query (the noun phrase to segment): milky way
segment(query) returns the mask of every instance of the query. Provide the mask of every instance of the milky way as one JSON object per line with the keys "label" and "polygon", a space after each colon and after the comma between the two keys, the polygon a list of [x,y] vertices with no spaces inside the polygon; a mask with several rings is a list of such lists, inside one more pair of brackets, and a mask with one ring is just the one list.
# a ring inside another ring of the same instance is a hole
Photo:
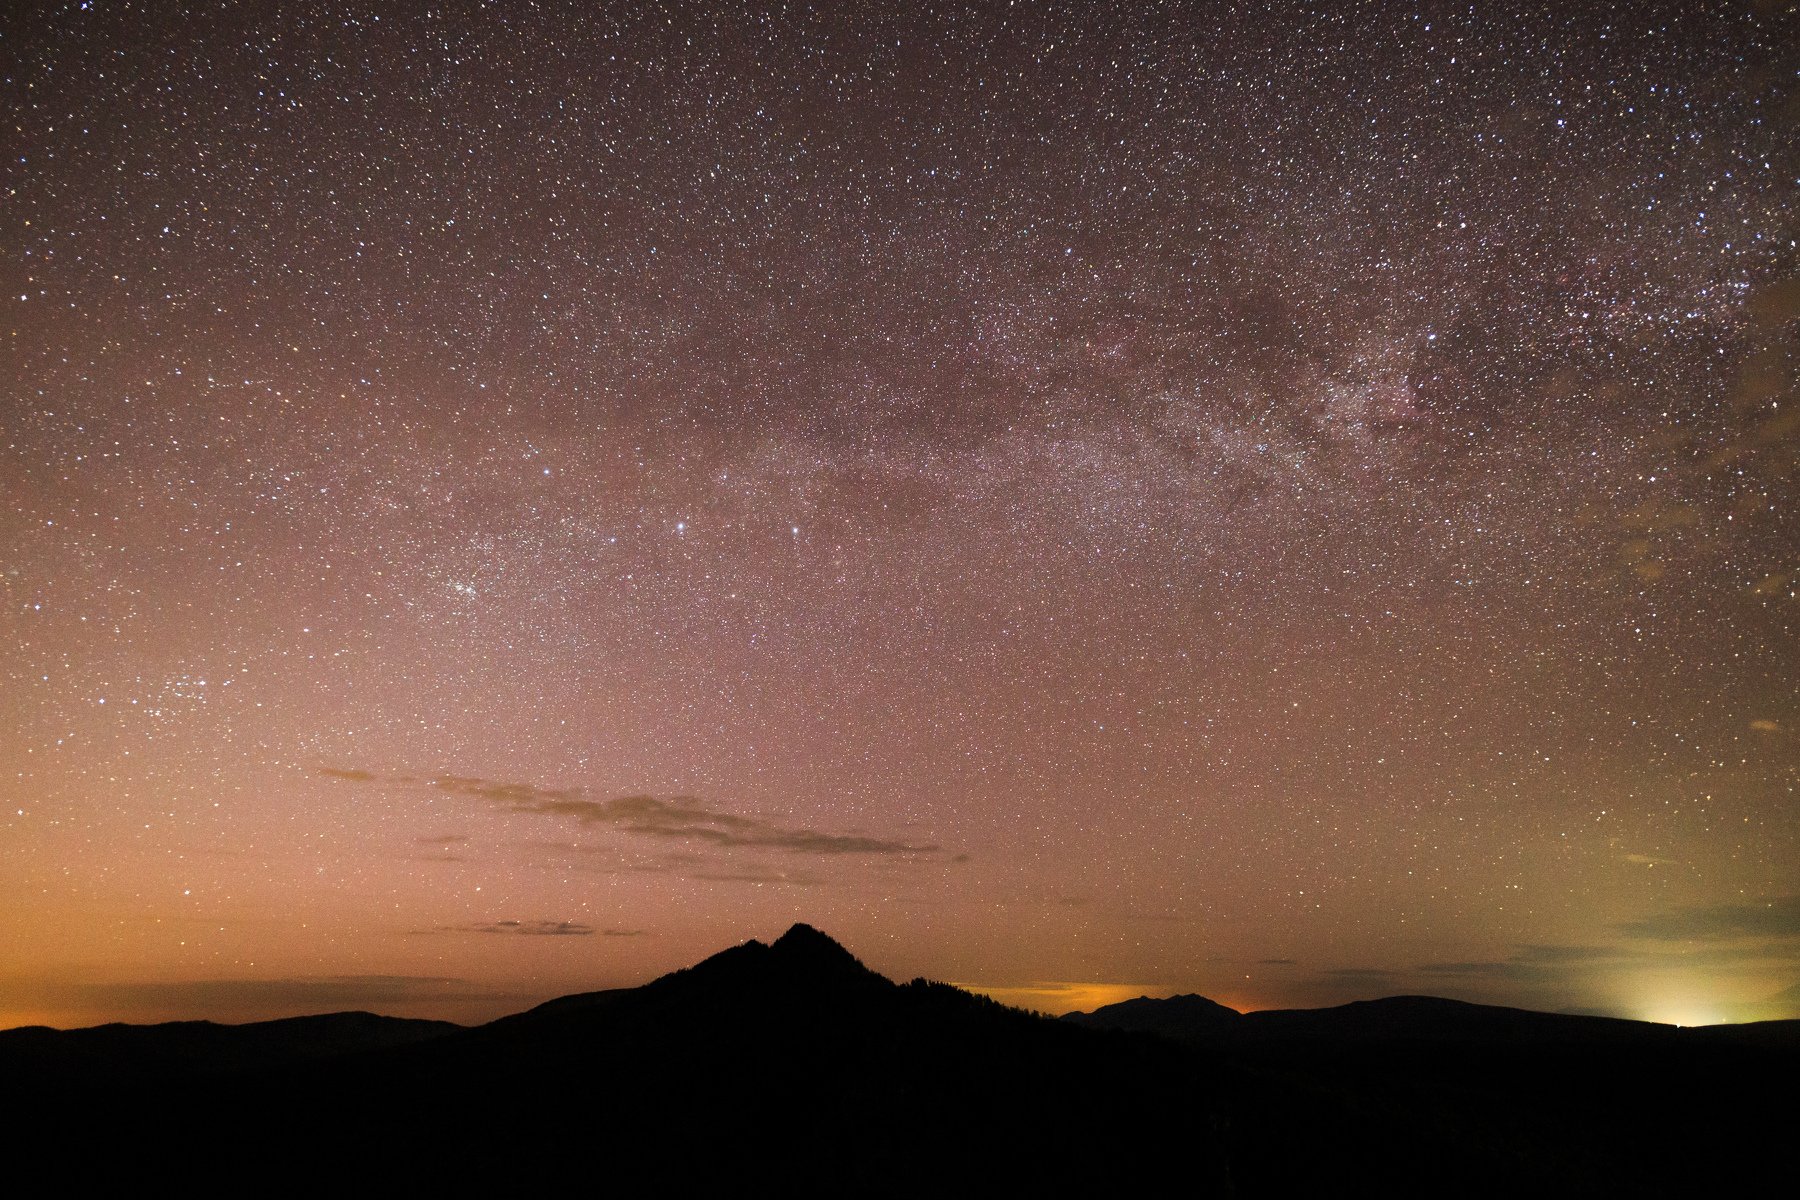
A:
{"label": "milky way", "polygon": [[1781,3],[1605,6],[893,6],[184,6],[39,6],[4,18],[4,583],[0,672],[0,1023],[268,1013],[357,1005],[471,1017],[563,991],[633,982],[797,918],[824,927],[888,973],[953,979],[1042,1009],[1175,988],[1250,1007],[1412,991],[1676,1019],[1800,1013],[1800,867],[1796,480],[1795,15]]}

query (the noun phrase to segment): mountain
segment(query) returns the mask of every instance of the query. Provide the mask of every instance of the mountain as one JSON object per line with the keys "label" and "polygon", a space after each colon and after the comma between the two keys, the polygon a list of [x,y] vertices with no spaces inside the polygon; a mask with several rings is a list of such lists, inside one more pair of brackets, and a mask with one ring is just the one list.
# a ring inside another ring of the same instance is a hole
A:
{"label": "mountain", "polygon": [[1608,1017],[1547,1013],[1410,994],[1313,1010],[1263,1010],[1245,1015],[1243,1033],[1253,1039],[1388,1043],[1455,1043],[1494,1046],[1636,1042],[1659,1039],[1674,1033],[1674,1027]]}
{"label": "mountain", "polygon": [[795,924],[770,946],[755,939],[718,953],[695,966],[678,970],[641,988],[579,994],[553,1000],[528,1011],[493,1023],[490,1031],[513,1030],[567,1017],[582,1019],[603,1011],[616,1018],[626,1012],[653,1012],[665,1018],[679,1018],[723,1004],[738,1006],[782,1000],[791,1005],[871,1001],[895,985],[866,967],[833,939],[806,924]]}
{"label": "mountain", "polygon": [[[1049,1020],[928,980],[888,981],[818,930],[797,925],[772,943],[748,941],[642,986],[569,996],[473,1029],[347,1014],[238,1027],[188,1025],[0,1034],[0,1147],[24,1179],[41,1166],[60,1190],[166,1177],[200,1192],[278,1179],[283,1187],[423,1191],[627,1190],[662,1195],[745,1188],[757,1193],[1121,1195],[1176,1186],[1195,1195],[1272,1196],[1330,1193],[1358,1186],[1392,1195],[1659,1192],[1706,1183],[1731,1192],[1739,1176],[1777,1164],[1791,1113],[1750,1099],[1785,1087],[1800,1059],[1792,1047],[1750,1054],[1737,1045],[1624,1043],[1604,1037],[1543,1043],[1505,1032],[1528,1015],[1416,998],[1312,1014],[1305,1036],[1238,1036],[1242,1030],[1280,1030],[1283,1018],[1234,1012],[1199,997],[1132,1001],[1080,1019]],[[1413,1043],[1366,1033],[1408,1025],[1490,1031]],[[1142,1032],[1155,1027],[1212,1032],[1179,1042]]]}
{"label": "mountain", "polygon": [[[479,1027],[350,1054],[257,1065],[221,1077],[181,1069],[157,1078],[135,1073],[98,1093],[87,1081],[36,1077],[29,1107],[0,1121],[0,1133],[87,1171],[118,1161],[143,1171],[255,1177],[270,1161],[313,1186],[531,1188],[608,1186],[677,1193],[728,1186],[884,1195],[925,1188],[960,1190],[983,1178],[999,1189],[1077,1186],[1105,1195],[1123,1184],[1148,1184],[1162,1156],[1144,1156],[1141,1146],[1181,1147],[1183,1174],[1219,1191],[1230,1168],[1210,1099],[1192,1085],[1185,1058],[1148,1043],[1126,1046],[924,979],[899,985],[870,970],[831,938],[803,924],[769,944],[751,940],[640,987],[569,996]],[[104,1162],[80,1151],[98,1129],[109,1152]],[[172,1036],[164,1026],[138,1031],[147,1040]],[[0,1079],[12,1064],[0,1042]]]}
{"label": "mountain", "polygon": [[1606,1017],[1553,1014],[1425,996],[1397,996],[1322,1009],[1260,1010],[1243,1014],[1193,994],[1161,999],[1143,997],[1084,1013],[1069,1013],[1062,1019],[1087,1028],[1142,1031],[1184,1041],[1234,1044],[1289,1041],[1362,1042],[1455,1042],[1477,1044],[1580,1042],[1658,1038],[1675,1034],[1673,1027]]}
{"label": "mountain", "polygon": [[428,1041],[463,1028],[449,1022],[393,1018],[365,1012],[347,1012],[234,1025],[190,1021],[138,1026],[117,1023],[67,1031],[35,1026],[0,1031],[0,1063],[9,1085],[116,1086],[128,1082],[182,1079],[267,1068]]}
{"label": "mountain", "polygon": [[1201,1038],[1240,1029],[1245,1016],[1235,1010],[1204,997],[1193,994],[1184,994],[1162,999],[1141,997],[1105,1006],[1090,1013],[1077,1012],[1065,1014],[1062,1020],[1085,1028],[1148,1033],[1179,1039]]}
{"label": "mountain", "polygon": [[1604,1016],[1550,1013],[1425,996],[1396,996],[1317,1009],[1265,1010],[1242,1013],[1190,993],[1162,999],[1143,997],[1061,1017],[1063,1021],[1090,1029],[1141,1032],[1214,1048],[1293,1045],[1342,1047],[1362,1044],[1395,1046],[1458,1045],[1480,1048],[1526,1047],[1590,1049],[1599,1046],[1665,1047],[1707,1041],[1713,1044],[1794,1045],[1800,1021],[1775,1021],[1690,1028]]}
{"label": "mountain", "polygon": [[[1684,1195],[1716,1188],[1721,1194],[1742,1192],[1775,1163],[1797,1113],[1781,1074],[1800,1065],[1800,1020],[1687,1028],[1601,1016],[1546,1013],[1424,996],[1400,996],[1317,1009],[1236,1012],[1196,995],[1142,998],[1062,1017],[1062,1022],[1091,1030],[1148,1034],[1252,1078],[1280,1080],[1335,1100],[1346,1111],[1386,1114],[1412,1137],[1434,1128],[1442,1137],[1485,1143],[1513,1168],[1548,1169],[1539,1184],[1553,1194]],[[1465,1182],[1444,1190],[1466,1192]]]}

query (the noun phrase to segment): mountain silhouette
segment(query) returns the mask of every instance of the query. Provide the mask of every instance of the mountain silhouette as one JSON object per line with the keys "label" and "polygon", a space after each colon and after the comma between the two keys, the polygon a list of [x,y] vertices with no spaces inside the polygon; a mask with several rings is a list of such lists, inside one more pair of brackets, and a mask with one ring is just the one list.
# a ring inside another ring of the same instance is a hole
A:
{"label": "mountain silhouette", "polygon": [[1689,1028],[1605,1016],[1543,1012],[1426,996],[1396,996],[1316,1009],[1237,1011],[1197,995],[1187,994],[1161,999],[1142,997],[1083,1012],[1066,1014],[1061,1020],[1086,1028],[1150,1033],[1175,1040],[1214,1047],[1319,1043],[1330,1045],[1451,1043],[1482,1047],[1635,1045],[1648,1047],[1707,1042],[1773,1046],[1794,1044],[1800,1021],[1776,1021]]}
{"label": "mountain silhouette", "polygon": [[118,1023],[67,1031],[35,1026],[0,1031],[0,1063],[11,1086],[54,1080],[62,1086],[97,1083],[113,1086],[129,1081],[163,1081],[257,1069],[427,1041],[462,1028],[449,1022],[395,1018],[364,1012],[346,1012],[233,1025],[188,1021],[139,1026]]}
{"label": "mountain silhouette", "polygon": [[1177,1038],[1197,1037],[1238,1030],[1245,1016],[1235,1010],[1199,995],[1183,994],[1163,999],[1141,997],[1105,1006],[1090,1013],[1068,1013],[1062,1018],[1067,1022],[1089,1028],[1151,1033]]}
{"label": "mountain silhouette", "polygon": [[[1790,1079],[1796,1051],[1650,1033],[1622,1040],[1608,1023],[1412,997],[1304,1014],[1240,1014],[1197,996],[1134,1001],[1063,1020],[1044,1019],[937,982],[890,982],[820,931],[798,924],[771,943],[748,941],[641,986],[574,995],[474,1028],[346,1014],[237,1027],[200,1024],[0,1033],[5,1138],[14,1163],[54,1162],[62,1188],[158,1176],[223,1188],[279,1171],[284,1186],[451,1191],[621,1188],[660,1195],[730,1188],[787,1194],[1119,1194],[1166,1188],[1223,1196],[1326,1194],[1359,1183],[1392,1195],[1568,1193],[1718,1184],[1774,1164],[1787,1127],[1779,1109],[1742,1100]],[[1553,1027],[1569,1036],[1520,1037],[1517,1029]]]}

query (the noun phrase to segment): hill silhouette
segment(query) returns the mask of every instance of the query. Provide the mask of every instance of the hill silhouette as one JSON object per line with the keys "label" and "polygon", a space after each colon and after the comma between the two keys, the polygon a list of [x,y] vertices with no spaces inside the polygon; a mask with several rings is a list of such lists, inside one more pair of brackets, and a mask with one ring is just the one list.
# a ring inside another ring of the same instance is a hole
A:
{"label": "hill silhouette", "polygon": [[[1760,1123],[1727,1097],[1790,1078],[1794,1050],[1700,1038],[1585,1036],[1612,1024],[1412,997],[1295,1017],[1237,1013],[1199,997],[1133,1002],[1061,1021],[1028,1014],[940,983],[888,981],[818,930],[797,925],[771,944],[749,941],[641,986],[569,996],[473,1029],[352,1014],[235,1027],[198,1024],[0,1033],[0,1076],[16,1082],[4,1126],[17,1162],[57,1163],[62,1186],[104,1181],[110,1172],[220,1182],[280,1176],[286,1186],[476,1190],[608,1186],[668,1195],[720,1188],[871,1195],[1013,1193],[1118,1195],[1170,1185],[1203,1195],[1294,1195],[1371,1185],[1388,1194],[1610,1193],[1713,1180],[1772,1163],[1786,1117],[1765,1105]],[[1549,1042],[1516,1034],[1540,1017],[1571,1033]],[[1381,1032],[1424,1029],[1422,1041]]]}
{"label": "hill silhouette", "polygon": [[346,1012],[234,1025],[189,1021],[140,1026],[117,1023],[66,1032],[39,1026],[0,1031],[0,1061],[9,1085],[116,1086],[129,1082],[165,1082],[265,1068],[426,1041],[463,1028],[449,1022],[393,1018],[365,1012]]}
{"label": "hill silhouette", "polygon": [[1384,1044],[1391,1046],[1441,1044],[1480,1047],[1563,1047],[1632,1046],[1648,1049],[1707,1044],[1773,1048],[1800,1047],[1800,1020],[1780,1020],[1688,1028],[1598,1015],[1551,1013],[1426,996],[1395,996],[1318,1009],[1262,1010],[1243,1013],[1189,993],[1163,999],[1140,997],[1085,1012],[1068,1013],[1060,1019],[1083,1028],[1150,1033],[1185,1043],[1215,1047]]}
{"label": "hill silhouette", "polygon": [[1243,1013],[1196,994],[1183,994],[1163,999],[1140,997],[1105,1006],[1090,1013],[1067,1013],[1062,1020],[1088,1028],[1151,1033],[1181,1039],[1242,1030]]}

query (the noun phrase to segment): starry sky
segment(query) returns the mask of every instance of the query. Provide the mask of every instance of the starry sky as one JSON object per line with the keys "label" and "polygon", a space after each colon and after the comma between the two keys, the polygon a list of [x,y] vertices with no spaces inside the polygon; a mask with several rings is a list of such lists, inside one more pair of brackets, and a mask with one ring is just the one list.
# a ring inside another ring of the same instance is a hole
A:
{"label": "starry sky", "polygon": [[734,942],[809,920],[890,976],[944,978],[1046,1012],[1188,990],[1246,1009],[1413,992],[1686,1022],[1800,1014],[1800,430],[1794,5],[1068,4],[130,4],[9,5],[1,26],[4,385],[0,406],[0,1023],[258,1017],[352,1007],[474,1021],[570,991],[635,984]]}

